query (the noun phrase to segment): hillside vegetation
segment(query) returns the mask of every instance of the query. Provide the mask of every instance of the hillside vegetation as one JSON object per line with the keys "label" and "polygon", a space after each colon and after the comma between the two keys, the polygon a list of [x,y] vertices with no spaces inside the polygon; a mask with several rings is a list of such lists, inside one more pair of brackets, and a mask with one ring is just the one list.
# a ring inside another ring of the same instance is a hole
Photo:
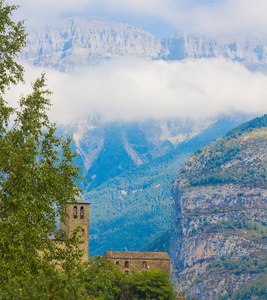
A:
{"label": "hillside vegetation", "polygon": [[[131,170],[122,172],[119,176],[110,179],[94,189],[85,194],[85,198],[92,203],[90,207],[90,255],[103,254],[107,249],[120,250],[138,250],[170,228],[171,218],[171,211],[170,186],[181,165],[185,163],[186,159],[197,149],[206,145],[232,128],[237,121],[233,120],[221,119],[197,136],[187,142],[180,145],[166,154],[145,164]],[[116,167],[117,163],[113,166],[111,160],[106,163],[101,164],[102,172],[106,172],[110,175],[110,168]],[[127,156],[122,156],[121,161],[127,161]],[[128,136],[134,139],[133,133],[128,132]],[[139,139],[143,140],[142,135],[138,133]],[[108,149],[110,145],[106,144],[105,148]],[[117,155],[116,151],[113,155]]]}
{"label": "hillside vegetation", "polygon": [[[267,124],[267,115],[257,118],[238,127],[228,132],[225,136],[218,139],[213,143],[203,149],[198,150],[182,168],[182,172],[187,173],[187,170],[190,169],[190,174],[188,173],[187,182],[187,186],[193,186],[214,184],[221,183],[234,183],[249,184],[255,186],[267,187],[267,155],[264,147],[267,146],[266,142]],[[260,161],[264,162],[259,168]],[[193,169],[190,167],[194,165]]]}
{"label": "hillside vegetation", "polygon": [[172,186],[173,206],[170,254],[173,260],[173,276],[178,292],[186,292],[190,296],[201,300],[230,299],[266,299],[267,295],[266,277],[267,273],[267,253],[266,249],[267,237],[267,114],[235,128],[209,145],[196,151],[194,155],[190,157],[181,169]]}
{"label": "hillside vegetation", "polygon": [[171,238],[171,230],[167,230],[161,235],[157,237],[153,240],[141,248],[140,251],[157,252],[167,252],[169,253],[170,242]]}

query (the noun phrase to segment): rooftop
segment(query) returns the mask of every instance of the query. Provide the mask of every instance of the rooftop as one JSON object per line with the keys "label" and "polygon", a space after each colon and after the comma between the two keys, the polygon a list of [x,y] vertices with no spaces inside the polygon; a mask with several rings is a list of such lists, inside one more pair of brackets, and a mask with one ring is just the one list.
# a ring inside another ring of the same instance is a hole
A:
{"label": "rooftop", "polygon": [[108,257],[106,258],[117,259],[159,259],[170,260],[169,256],[167,252],[151,252],[125,251],[117,251],[109,250],[111,251],[106,251],[105,254]]}
{"label": "rooftop", "polygon": [[89,201],[85,200],[83,196],[81,194],[78,198],[78,196],[75,196],[75,202],[79,204],[91,204]]}

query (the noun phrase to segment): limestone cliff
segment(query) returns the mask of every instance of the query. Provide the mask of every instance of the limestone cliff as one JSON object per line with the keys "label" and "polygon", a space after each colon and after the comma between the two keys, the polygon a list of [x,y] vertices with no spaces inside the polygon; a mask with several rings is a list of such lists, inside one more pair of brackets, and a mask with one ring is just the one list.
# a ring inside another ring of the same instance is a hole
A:
{"label": "limestone cliff", "polygon": [[90,65],[105,60],[122,56],[134,56],[149,59],[157,58],[163,50],[160,40],[143,30],[127,24],[111,21],[96,17],[74,17],[65,19],[58,24],[53,25],[42,32],[31,32],[27,38],[28,47],[22,51],[22,58],[35,65],[52,67],[64,71],[70,71],[76,66],[81,66]]}
{"label": "limestone cliff", "polygon": [[194,36],[184,33],[178,34],[165,40],[160,39],[145,31],[134,26],[97,17],[74,17],[65,19],[58,23],[54,24],[43,30],[29,32],[27,40],[27,47],[22,51],[21,58],[32,64],[44,67],[51,67],[66,72],[73,70],[76,67],[95,64],[99,62],[116,58],[129,56],[152,60],[162,59],[169,60],[182,60],[186,58],[206,58],[223,57],[241,63],[251,70],[255,70],[267,73],[267,40],[263,38],[254,38],[238,37],[234,36],[226,38],[212,38],[198,36]]}
{"label": "limestone cliff", "polygon": [[172,219],[172,232],[170,252],[173,265],[173,279],[176,284],[176,289],[198,299],[267,299],[267,207],[267,115],[239,126],[207,147],[199,150],[188,160],[175,180],[172,187],[173,208]]}
{"label": "limestone cliff", "polygon": [[166,48],[165,55],[167,60],[181,60],[185,58],[202,58],[223,57],[242,63],[251,70],[267,71],[266,66],[267,61],[266,48],[267,39],[253,38],[248,39],[248,38],[240,36],[233,36],[226,38],[211,38],[189,35],[185,33],[181,33],[166,40]]}

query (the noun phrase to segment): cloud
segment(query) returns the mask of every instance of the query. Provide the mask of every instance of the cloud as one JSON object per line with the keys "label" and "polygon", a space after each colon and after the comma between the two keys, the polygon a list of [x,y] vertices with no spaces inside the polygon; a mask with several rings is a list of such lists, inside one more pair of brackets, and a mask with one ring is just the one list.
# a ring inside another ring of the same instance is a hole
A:
{"label": "cloud", "polygon": [[267,0],[216,0],[212,1],[206,0],[148,0],[144,1],[140,0],[70,0],[59,0],[55,1],[49,0],[23,0],[19,1],[15,0],[10,0],[11,3],[19,3],[21,7],[19,13],[22,18],[28,18],[28,24],[36,26],[43,23],[47,25],[52,23],[66,15],[68,16],[80,14],[91,16],[94,15],[114,19],[114,16],[120,17],[126,20],[128,15],[129,20],[133,21],[135,19],[138,25],[146,24],[148,16],[156,18],[160,21],[171,24],[179,30],[184,30],[190,33],[213,35],[225,34],[224,35],[234,34],[267,36],[267,20],[266,16],[267,6]]}
{"label": "cloud", "polygon": [[230,35],[228,34],[255,36],[262,36],[266,37],[267,29],[267,18],[266,20],[267,2],[264,0],[229,0],[225,1],[219,1],[216,5],[193,7],[191,22],[188,17],[185,23],[188,29],[197,33],[202,33],[210,35]]}
{"label": "cloud", "polygon": [[[196,118],[217,116],[221,114],[244,113],[262,114],[267,113],[267,76],[260,73],[252,73],[238,63],[222,59],[207,59],[176,61],[169,62],[163,61],[149,61],[131,58],[108,61],[97,65],[77,70],[70,74],[63,73],[47,68],[46,73],[49,88],[54,92],[52,96],[53,107],[50,113],[52,120],[62,124],[71,124],[77,120],[91,114],[101,114],[104,120],[122,119],[127,120],[137,120],[151,118],[157,119],[183,117]],[[26,66],[26,81],[31,81],[41,73],[42,69]],[[18,91],[30,92],[30,88],[19,86],[16,92],[13,88],[8,99],[17,99]]]}

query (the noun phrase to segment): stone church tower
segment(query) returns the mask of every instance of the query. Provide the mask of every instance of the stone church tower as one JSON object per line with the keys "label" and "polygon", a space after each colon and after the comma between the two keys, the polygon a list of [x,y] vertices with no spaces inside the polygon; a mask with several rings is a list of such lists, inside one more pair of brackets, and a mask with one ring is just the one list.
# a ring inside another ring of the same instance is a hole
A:
{"label": "stone church tower", "polygon": [[80,249],[84,251],[84,255],[82,259],[83,262],[88,261],[89,257],[89,208],[90,202],[86,201],[80,194],[80,197],[75,197],[75,203],[69,203],[65,208],[65,212],[70,216],[65,219],[65,225],[62,221],[60,224],[60,229],[65,231],[66,232],[68,237],[70,237],[74,229],[76,229],[79,225],[81,228],[82,234],[84,235],[83,239],[85,242],[79,246]]}

